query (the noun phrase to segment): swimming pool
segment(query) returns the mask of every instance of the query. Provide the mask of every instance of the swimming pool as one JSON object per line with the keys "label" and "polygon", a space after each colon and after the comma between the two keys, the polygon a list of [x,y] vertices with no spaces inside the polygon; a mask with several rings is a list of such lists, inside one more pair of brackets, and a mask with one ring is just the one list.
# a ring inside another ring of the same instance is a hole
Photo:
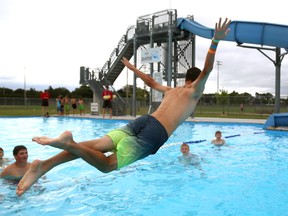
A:
{"label": "swimming pool", "polygon": [[[181,125],[158,152],[121,170],[105,174],[88,165],[80,159],[58,166],[46,174],[46,180],[41,179],[19,199],[15,194],[15,185],[11,185],[0,179],[0,215],[10,216],[19,215],[58,215],[103,215],[107,216],[114,215],[206,215],[244,215],[285,215],[288,209],[288,168],[288,132],[262,131],[262,125],[254,124],[219,123],[187,123]],[[29,161],[36,159],[45,159],[61,151],[48,146],[42,146],[31,142],[31,137],[41,135],[55,137],[65,130],[72,130],[75,141],[86,140],[101,136],[110,130],[124,125],[128,121],[61,117],[42,118],[38,117],[21,117],[17,118],[0,118],[0,146],[4,148],[6,157],[12,158],[12,150],[15,145],[25,145],[29,152]],[[201,165],[202,171],[191,165],[184,165],[178,162],[180,144],[184,141],[191,141],[190,147],[191,152],[201,157]],[[233,136],[226,139],[227,146],[215,147],[209,143],[216,130],[221,130],[223,136]],[[202,142],[196,141],[207,140]]]}

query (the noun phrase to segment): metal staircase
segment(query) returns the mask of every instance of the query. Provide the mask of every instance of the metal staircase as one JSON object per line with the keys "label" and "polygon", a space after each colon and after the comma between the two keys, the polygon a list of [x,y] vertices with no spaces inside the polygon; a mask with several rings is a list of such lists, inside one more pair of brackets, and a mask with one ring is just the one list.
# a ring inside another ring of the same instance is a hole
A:
{"label": "metal staircase", "polygon": [[[124,41],[123,44],[124,45],[120,51],[119,48],[114,49],[116,59],[112,59],[106,62],[102,69],[102,70],[104,73],[103,77],[106,83],[113,85],[113,84],[120,74],[124,68],[124,66],[121,60],[124,57],[130,60],[133,55],[134,49],[134,43],[133,45],[134,40],[132,38],[125,43]],[[121,38],[123,39],[126,38],[125,35]]]}
{"label": "metal staircase", "polygon": [[124,66],[121,60],[124,56],[130,60],[133,55],[134,49],[133,38],[128,39],[129,32],[134,30],[133,26],[127,29],[126,34],[122,36],[117,46],[110,55],[109,59],[100,70],[96,71],[90,71],[89,68],[81,67],[80,70],[80,84],[89,85],[90,89],[91,88],[96,99],[100,103],[100,107],[102,107],[102,100],[101,95],[106,85],[111,86],[113,89],[113,94],[117,95],[113,102],[113,115],[125,115],[126,106],[125,102],[122,98],[113,87],[113,84],[118,77],[121,73],[124,68]]}
{"label": "metal staircase", "polygon": [[[176,84],[176,79],[183,78],[183,72],[182,74],[178,72],[178,68],[182,69],[182,67],[187,68],[191,67],[194,63],[192,56],[189,60],[183,53],[187,53],[189,46],[191,51],[191,44],[194,43],[194,36],[189,32],[183,31],[177,28],[177,10],[166,10],[150,15],[146,15],[138,18],[136,26],[129,27],[118,43],[117,47],[113,50],[108,60],[101,69],[94,71],[84,67],[80,67],[80,84],[89,85],[93,92],[94,97],[93,101],[97,100],[102,108],[102,100],[101,96],[104,86],[108,85],[112,87],[115,81],[119,76],[123,70],[124,66],[121,60],[124,57],[130,60],[134,55],[137,60],[137,50],[141,45],[145,50],[145,45],[152,46],[162,46],[166,56],[165,61],[158,64],[158,68],[163,70],[164,80],[166,80],[168,85],[170,85],[173,78]],[[113,101],[113,115],[125,115],[126,109],[125,102],[114,89],[114,93],[117,97]],[[136,97],[132,99],[136,102]]]}

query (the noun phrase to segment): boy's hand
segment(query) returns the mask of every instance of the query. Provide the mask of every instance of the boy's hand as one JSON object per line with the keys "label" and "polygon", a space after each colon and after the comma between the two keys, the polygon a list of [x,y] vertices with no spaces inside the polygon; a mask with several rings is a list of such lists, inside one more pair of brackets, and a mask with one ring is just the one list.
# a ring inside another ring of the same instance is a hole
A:
{"label": "boy's hand", "polygon": [[136,67],[130,63],[124,56],[121,61],[128,69],[132,70]]}
{"label": "boy's hand", "polygon": [[215,24],[215,28],[214,37],[215,40],[219,40],[224,39],[229,32],[230,30],[230,28],[228,28],[231,22],[231,20],[229,20],[229,22],[227,17],[222,25],[221,23],[222,19],[220,18],[218,23]]}

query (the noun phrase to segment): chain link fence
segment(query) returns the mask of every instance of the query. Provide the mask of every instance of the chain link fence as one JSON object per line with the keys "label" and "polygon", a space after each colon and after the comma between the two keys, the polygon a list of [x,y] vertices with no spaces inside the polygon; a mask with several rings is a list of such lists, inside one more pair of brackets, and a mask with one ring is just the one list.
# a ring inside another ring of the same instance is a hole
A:
{"label": "chain link fence", "polygon": [[[201,114],[234,114],[236,115],[241,113],[246,114],[250,113],[251,114],[268,115],[274,112],[274,104],[269,103],[265,103],[267,100],[260,100],[254,101],[250,99],[241,97],[228,97],[224,102],[222,99],[221,103],[214,98],[216,97],[209,97],[203,96],[199,101],[194,113],[194,115]],[[25,106],[30,107],[37,106],[41,107],[41,98],[20,98],[0,97],[0,106]],[[148,113],[149,107],[149,102],[141,100],[143,101],[136,101],[136,110],[137,114],[143,114]],[[126,100],[126,115],[132,115],[132,105],[133,101],[130,97],[129,100]],[[90,104],[93,102],[93,98],[84,98],[85,108],[88,113],[90,109]],[[286,100],[281,101],[280,110],[282,112],[288,112],[288,104]],[[50,110],[54,106],[56,111],[57,102],[55,97],[54,99],[49,99],[49,104]],[[242,103],[240,101],[246,101]]]}

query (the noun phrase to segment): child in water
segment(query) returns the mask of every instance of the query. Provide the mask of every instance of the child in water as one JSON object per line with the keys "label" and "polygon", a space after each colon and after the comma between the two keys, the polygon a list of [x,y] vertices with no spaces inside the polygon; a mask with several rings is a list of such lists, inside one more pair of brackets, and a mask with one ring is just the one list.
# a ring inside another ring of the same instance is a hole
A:
{"label": "child in water", "polygon": [[180,163],[181,163],[186,166],[188,165],[192,165],[196,168],[201,171],[201,176],[203,177],[205,174],[203,170],[202,169],[200,162],[201,160],[197,155],[190,152],[190,148],[188,144],[187,143],[183,143],[180,147],[180,152],[181,150],[182,155],[178,157]]}
{"label": "child in water", "polygon": [[222,135],[221,131],[216,131],[215,134],[215,139],[212,140],[211,143],[217,146],[220,146],[225,144],[225,140],[223,138],[222,140]]}

